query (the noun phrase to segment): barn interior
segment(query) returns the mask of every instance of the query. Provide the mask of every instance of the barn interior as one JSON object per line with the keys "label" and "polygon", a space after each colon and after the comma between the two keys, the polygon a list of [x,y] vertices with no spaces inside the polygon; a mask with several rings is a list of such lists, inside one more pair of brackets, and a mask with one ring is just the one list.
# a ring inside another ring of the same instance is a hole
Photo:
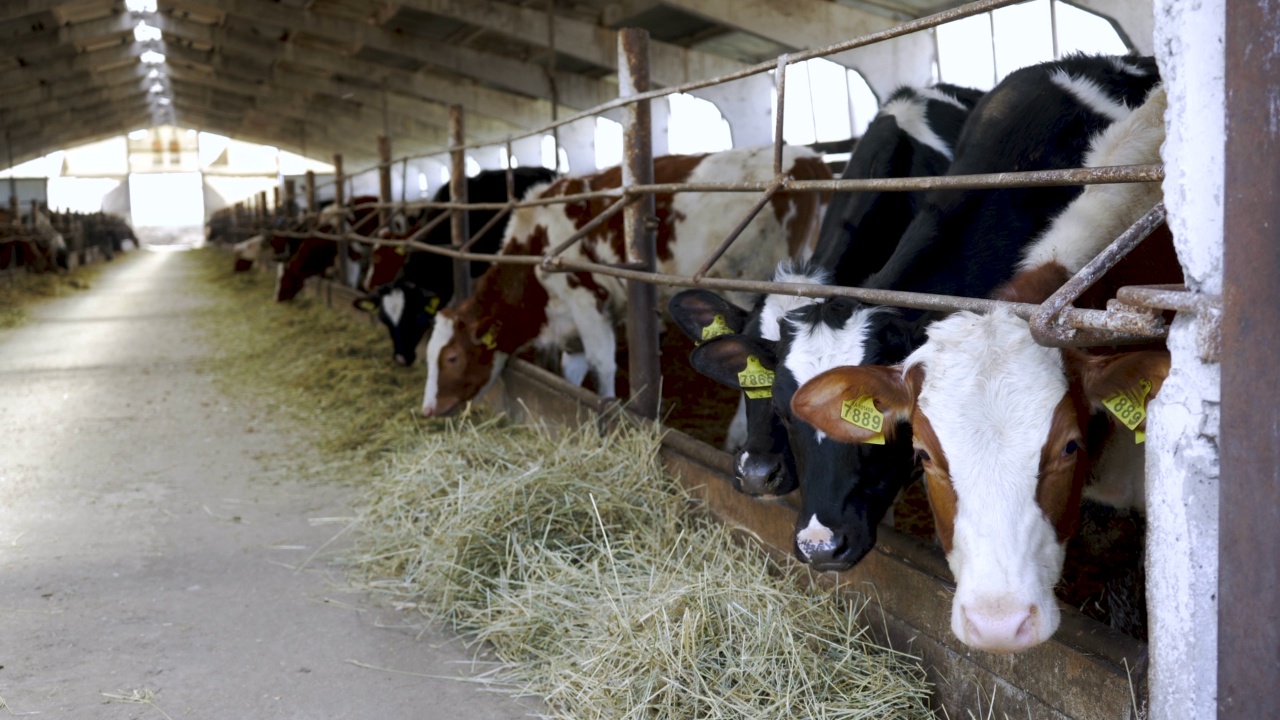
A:
{"label": "barn interior", "polygon": [[[39,204],[55,212],[116,214],[128,219],[146,243],[200,245],[207,220],[220,210],[305,205],[303,186],[311,182],[313,203],[380,193],[379,167],[388,165],[391,200],[423,200],[450,182],[450,147],[464,140],[466,172],[537,165],[572,174],[622,163],[625,108],[615,106],[553,129],[547,126],[614,101],[620,94],[618,30],[635,27],[648,32],[652,87],[668,88],[735,73],[809,49],[892,30],[908,22],[972,5],[960,0],[279,0],[13,0],[0,5],[0,109],[4,130],[0,183],[14,217]],[[1222,78],[1200,54],[1215,36],[1226,0],[1187,10],[1174,0],[991,0],[989,9],[940,26],[786,66],[786,118],[778,127],[773,70],[653,101],[653,154],[692,153],[771,144],[780,130],[786,143],[814,147],[837,172],[882,101],[898,86],[943,81],[987,90],[1017,68],[1079,52],[1154,54],[1184,89],[1178,103]],[[1188,536],[1218,537],[1217,503],[1199,504],[1195,482],[1217,482],[1217,427],[1200,419],[1218,413],[1218,365],[1192,340],[1174,350],[1187,369],[1184,392],[1191,411],[1150,442],[1154,525],[1127,553],[1145,558],[1153,592],[1151,628],[1191,640],[1159,643],[1106,628],[1084,607],[1054,647],[1025,660],[972,660],[956,642],[912,647],[956,678],[953,707],[970,707],[959,696],[993,684],[1047,717],[1103,717],[1112,712],[1163,718],[1212,706],[1215,697],[1196,690],[1217,676],[1217,636],[1196,635],[1195,628],[1218,623],[1217,549],[1192,544]],[[903,641],[915,632],[942,637],[925,610],[910,610],[912,594],[946,595],[945,563],[925,549],[931,525],[916,537],[890,535],[882,554],[855,579],[882,584],[900,622],[885,633]],[[1170,204],[1183,237],[1217,237],[1208,253],[1189,253],[1188,286],[1221,293],[1221,205],[1207,209],[1200,197],[1221,197],[1222,179],[1187,180]],[[1204,168],[1207,149],[1192,147],[1195,133],[1223,131],[1212,102],[1171,106],[1166,167]],[[526,369],[508,380],[549,417],[605,408]],[[787,527],[772,513],[728,497],[725,515],[753,527]],[[717,462],[691,450],[677,459],[695,477]],[[1154,704],[1127,702],[1133,675]],[[1055,672],[1079,678],[1070,690],[1055,686]],[[1200,332],[1188,313],[1183,338]],[[516,406],[515,390],[498,401]],[[931,579],[901,573],[905,565]]]}

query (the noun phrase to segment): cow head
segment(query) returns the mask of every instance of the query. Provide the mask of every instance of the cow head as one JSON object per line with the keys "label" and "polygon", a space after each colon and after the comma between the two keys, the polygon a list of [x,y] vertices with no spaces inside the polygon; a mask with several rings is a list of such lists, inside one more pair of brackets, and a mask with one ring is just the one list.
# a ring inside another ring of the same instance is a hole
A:
{"label": "cow head", "polygon": [[394,282],[397,278],[407,259],[407,250],[402,246],[378,245],[370,251],[368,259],[368,269],[362,283],[364,289],[371,292],[376,289]]}
{"label": "cow head", "polygon": [[416,350],[423,337],[430,331],[436,314],[442,306],[441,298],[436,294],[409,281],[401,280],[389,285],[383,285],[375,291],[353,301],[355,308],[376,314],[389,331],[392,340],[394,361],[401,366],[411,366],[416,358]]}
{"label": "cow head", "polygon": [[434,329],[426,349],[427,375],[422,412],[424,417],[444,416],[452,413],[466,402],[479,395],[494,382],[505,365],[509,353],[497,349],[508,346],[503,341],[501,321],[495,318],[469,319],[452,310],[446,309],[437,314]]}
{"label": "cow head", "polygon": [[[749,313],[715,294],[702,290],[688,290],[674,295],[669,304],[669,310],[677,325],[699,345],[690,356],[691,363],[698,372],[726,386],[743,390],[747,421],[747,435],[742,447],[735,449],[733,482],[736,489],[749,495],[769,497],[789,493],[797,487],[794,461],[786,441],[786,432],[773,409],[772,392],[772,376],[776,363],[774,342],[761,337]],[[749,387],[743,387],[743,378],[749,375],[762,382],[748,380]]]}
{"label": "cow head", "polygon": [[865,407],[869,400],[887,428],[910,422],[912,443],[923,468],[938,535],[957,583],[951,618],[952,632],[967,645],[993,652],[1016,652],[1043,642],[1055,632],[1061,617],[1052,591],[1061,573],[1066,539],[1074,532],[1081,494],[1091,461],[1085,445],[1090,416],[1118,393],[1143,384],[1147,399],[1154,396],[1168,370],[1167,352],[1136,352],[1107,357],[1073,356],[1034,344],[1026,323],[1003,311],[985,315],[958,313],[929,327],[929,340],[900,366],[843,367],[817,375],[797,392],[791,403],[796,414],[838,442],[863,444],[873,435],[866,427],[850,421],[852,407]]}
{"label": "cow head", "polygon": [[912,336],[911,327],[894,312],[841,297],[802,307],[789,313],[781,324],[777,373],[774,384],[774,410],[787,426],[789,444],[796,460],[803,500],[797,522],[795,548],[797,557],[819,570],[840,571],[850,569],[874,547],[878,525],[901,490],[911,481],[913,468],[909,442],[898,437],[891,426],[882,426],[876,444],[856,446],[832,442],[824,431],[793,412],[792,399],[798,388],[819,373],[842,365],[891,361],[905,356]]}

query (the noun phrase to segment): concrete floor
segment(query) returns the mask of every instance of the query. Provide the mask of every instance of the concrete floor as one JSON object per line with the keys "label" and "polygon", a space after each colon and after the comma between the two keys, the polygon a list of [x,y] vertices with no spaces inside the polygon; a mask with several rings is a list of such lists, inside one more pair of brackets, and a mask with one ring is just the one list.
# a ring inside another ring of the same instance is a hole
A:
{"label": "concrete floor", "polygon": [[[311,520],[352,516],[353,490],[295,476],[297,440],[273,428],[247,408],[223,398],[196,363],[210,351],[194,321],[194,311],[208,301],[191,277],[194,261],[181,254],[141,251],[108,266],[90,290],[35,308],[27,326],[0,333],[0,694],[12,715],[48,718],[160,718],[157,708],[172,718],[517,718],[535,709],[459,680],[426,678],[360,667],[352,662],[424,675],[456,677],[467,673],[468,651],[446,635],[399,626],[415,619],[362,605],[363,598],[344,589],[343,577],[319,559],[306,572],[293,571],[343,527]],[[105,696],[153,692],[155,708]]]}

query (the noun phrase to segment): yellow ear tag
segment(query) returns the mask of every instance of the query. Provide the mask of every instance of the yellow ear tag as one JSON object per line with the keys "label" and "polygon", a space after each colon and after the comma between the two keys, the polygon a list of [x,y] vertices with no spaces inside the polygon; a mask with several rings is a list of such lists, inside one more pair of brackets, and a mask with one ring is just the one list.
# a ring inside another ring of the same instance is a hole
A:
{"label": "yellow ear tag", "polygon": [[1152,388],[1152,383],[1145,379],[1140,379],[1138,385],[1118,392],[1103,400],[1102,404],[1128,428],[1135,432],[1135,443],[1140,444],[1145,441],[1145,432],[1137,429],[1138,425],[1143,422],[1147,415],[1145,407],[1147,397]]}
{"label": "yellow ear tag", "polygon": [[846,400],[842,403],[841,412],[841,419],[855,426],[876,433],[872,437],[862,442],[867,444],[884,445],[886,441],[883,433],[884,421],[883,413],[876,409],[873,398],[869,394],[854,400]]}
{"label": "yellow ear tag", "polygon": [[772,398],[772,385],[774,381],[775,373],[763,367],[758,357],[750,354],[747,358],[746,368],[738,374],[739,385],[750,399]]}
{"label": "yellow ear tag", "polygon": [[480,337],[479,342],[485,347],[491,350],[496,350],[497,340],[497,331],[499,326],[495,326],[490,328]]}
{"label": "yellow ear tag", "polygon": [[367,312],[372,312],[376,310],[378,306],[371,300],[364,299],[359,301],[359,308]]}
{"label": "yellow ear tag", "polygon": [[432,297],[427,303],[424,309],[427,314],[432,315],[436,314],[439,308],[440,302],[440,297]]}
{"label": "yellow ear tag", "polygon": [[398,246],[395,248],[395,252],[400,255],[404,255],[406,254],[406,250],[404,246]]}
{"label": "yellow ear tag", "polygon": [[733,334],[733,330],[728,326],[723,314],[716,314],[712,322],[701,329],[701,341],[704,342],[723,335]]}

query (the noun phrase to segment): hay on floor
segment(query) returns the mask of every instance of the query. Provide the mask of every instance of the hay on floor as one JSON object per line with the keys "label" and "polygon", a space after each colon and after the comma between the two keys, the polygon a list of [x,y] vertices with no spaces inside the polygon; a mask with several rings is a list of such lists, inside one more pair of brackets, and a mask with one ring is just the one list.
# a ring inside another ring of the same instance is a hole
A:
{"label": "hay on floor", "polygon": [[730,530],[705,516],[660,465],[658,435],[645,429],[616,429],[602,436],[593,426],[553,433],[544,429],[462,421],[450,432],[428,437],[421,449],[397,455],[372,490],[353,562],[365,585],[400,603],[412,604],[492,647],[504,665],[492,677],[512,691],[544,697],[556,716],[579,718],[928,718],[928,690],[919,667],[910,658],[874,646],[860,625],[858,602],[818,589],[806,589],[784,573],[757,546],[736,540]]}

